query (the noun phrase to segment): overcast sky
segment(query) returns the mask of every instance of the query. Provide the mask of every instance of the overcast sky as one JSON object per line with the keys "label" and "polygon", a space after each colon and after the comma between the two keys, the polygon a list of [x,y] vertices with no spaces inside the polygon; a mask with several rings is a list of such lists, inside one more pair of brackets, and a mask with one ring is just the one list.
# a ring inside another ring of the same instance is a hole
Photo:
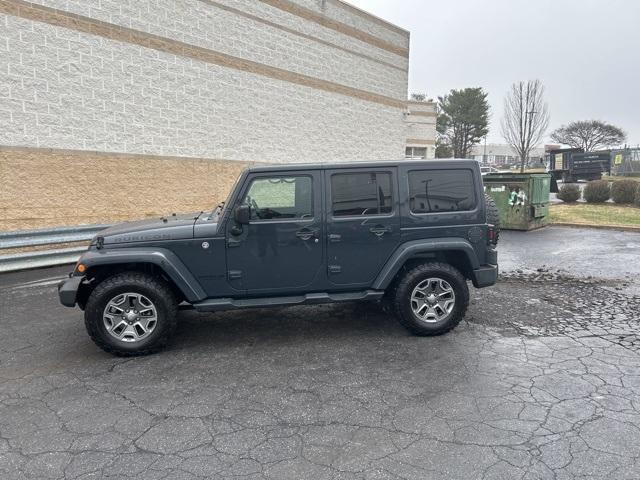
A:
{"label": "overcast sky", "polygon": [[600,118],[626,130],[630,144],[640,143],[640,0],[348,0],[353,4],[411,31],[410,92],[424,92],[434,99],[453,88],[482,86],[488,91],[492,112],[492,123],[488,141],[502,143],[499,126],[504,95],[513,81],[539,78],[544,83],[551,116],[550,130],[572,120]]}

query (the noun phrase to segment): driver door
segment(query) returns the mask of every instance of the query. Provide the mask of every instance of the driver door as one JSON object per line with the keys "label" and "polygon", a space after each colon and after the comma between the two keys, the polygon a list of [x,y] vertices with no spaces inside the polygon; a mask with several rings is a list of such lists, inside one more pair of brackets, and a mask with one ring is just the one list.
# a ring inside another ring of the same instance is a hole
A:
{"label": "driver door", "polygon": [[239,204],[250,205],[251,217],[248,224],[240,225],[229,219],[226,234],[227,276],[230,284],[235,289],[257,294],[283,294],[311,288],[315,283],[322,281],[323,267],[323,242],[319,241],[323,234],[321,210],[321,176],[319,171],[301,172],[256,173],[249,176],[239,197]]}

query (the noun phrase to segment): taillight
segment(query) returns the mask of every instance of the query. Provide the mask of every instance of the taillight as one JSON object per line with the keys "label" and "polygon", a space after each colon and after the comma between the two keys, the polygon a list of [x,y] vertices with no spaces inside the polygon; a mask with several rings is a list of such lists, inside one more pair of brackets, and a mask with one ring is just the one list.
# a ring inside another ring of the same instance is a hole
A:
{"label": "taillight", "polygon": [[496,243],[496,230],[494,225],[489,224],[487,230],[487,243],[495,245]]}

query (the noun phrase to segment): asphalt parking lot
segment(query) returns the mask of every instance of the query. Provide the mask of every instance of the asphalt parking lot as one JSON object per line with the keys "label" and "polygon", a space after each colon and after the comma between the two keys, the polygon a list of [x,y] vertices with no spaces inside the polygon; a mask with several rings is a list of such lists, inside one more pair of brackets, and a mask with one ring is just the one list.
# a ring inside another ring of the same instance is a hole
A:
{"label": "asphalt parking lot", "polygon": [[84,330],[81,312],[58,305],[54,284],[66,269],[51,269],[0,276],[0,479],[114,478],[167,479],[223,478],[270,479],[511,479],[640,479],[640,234],[554,227],[530,233],[504,232],[499,250],[503,273],[498,286],[474,292],[467,319],[452,333],[436,338],[414,338],[375,305],[363,304],[269,309],[201,315],[188,312],[181,314],[177,335],[168,350],[150,357],[125,359],[108,356],[92,344]]}

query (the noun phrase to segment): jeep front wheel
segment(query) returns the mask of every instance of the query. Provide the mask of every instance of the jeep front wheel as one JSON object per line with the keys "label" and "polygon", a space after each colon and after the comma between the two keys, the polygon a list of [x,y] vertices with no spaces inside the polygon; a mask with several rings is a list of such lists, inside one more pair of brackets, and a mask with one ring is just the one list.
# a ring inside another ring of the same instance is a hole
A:
{"label": "jeep front wheel", "polygon": [[85,326],[92,340],[101,348],[110,353],[121,356],[145,355],[156,351],[165,345],[176,328],[177,301],[171,289],[162,279],[138,272],[127,272],[114,275],[104,280],[96,286],[89,296],[85,310]]}
{"label": "jeep front wheel", "polygon": [[469,302],[469,293],[466,280],[458,270],[447,264],[434,262],[420,265],[408,271],[401,279],[397,285],[393,296],[394,310],[401,324],[413,333],[422,336],[439,335],[454,329],[464,316]]}

